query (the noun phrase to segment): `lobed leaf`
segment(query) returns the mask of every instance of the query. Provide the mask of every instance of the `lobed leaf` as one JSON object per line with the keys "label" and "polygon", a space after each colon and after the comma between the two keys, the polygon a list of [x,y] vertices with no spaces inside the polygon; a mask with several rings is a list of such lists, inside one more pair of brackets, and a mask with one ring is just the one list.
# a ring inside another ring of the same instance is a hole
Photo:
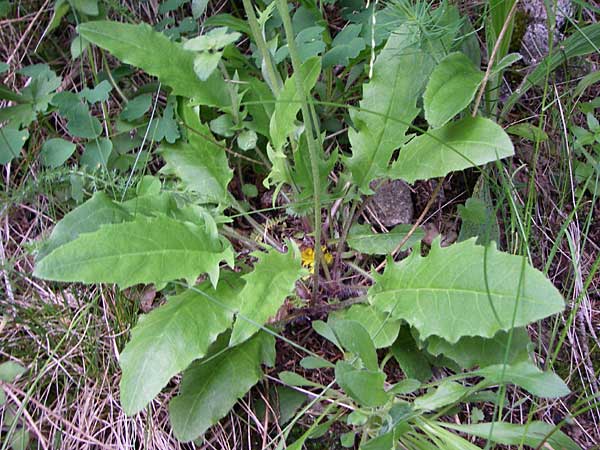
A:
{"label": "lobed leaf", "polygon": [[243,284],[239,278],[230,275],[220,280],[216,290],[207,282],[197,287],[205,296],[195,290],[187,290],[180,294],[169,298],[166,304],[141,317],[138,323],[132,330],[131,339],[121,354],[119,362],[122,370],[122,376],[120,384],[121,402],[127,415],[133,415],[143,409],[161,390],[173,376],[182,371],[194,360],[205,356],[210,346],[220,333],[224,332],[231,324],[233,319],[232,300]]}
{"label": "lobed leaf", "polygon": [[194,71],[194,63],[195,53],[184,49],[181,45],[172,41],[161,33],[154,31],[149,25],[144,23],[135,25],[108,21],[94,21],[80,24],[77,28],[81,36],[96,45],[110,52],[122,61],[140,68],[149,74],[155,76],[163,83],[171,88],[173,95],[178,95],[193,99],[198,104],[220,107],[230,106],[230,99],[225,82],[220,73],[216,72],[205,81],[199,80]]}
{"label": "lobed leaf", "polygon": [[124,288],[140,283],[153,283],[160,285],[176,279],[183,278],[191,285],[201,273],[208,273],[213,285],[217,284],[220,262],[225,261],[233,267],[233,253],[231,247],[218,240],[211,237],[204,227],[188,224],[163,216],[148,218],[140,218],[130,222],[105,225],[95,232],[82,234],[72,241],[58,248],[36,264],[34,275],[40,278],[57,281],[93,283],[115,283]]}
{"label": "lobed leaf", "polygon": [[354,182],[363,194],[371,194],[370,182],[375,179],[385,177],[388,171],[388,165],[394,151],[406,141],[406,131],[419,112],[417,102],[425,86],[425,82],[434,66],[433,57],[420,48],[421,36],[417,29],[404,25],[395,33],[391,34],[385,46],[375,61],[372,80],[363,87],[363,99],[360,103],[361,110],[350,112],[354,127],[349,129],[348,134],[352,149],[352,157],[345,160]]}
{"label": "lobed leaf", "polygon": [[485,247],[476,245],[474,238],[442,249],[438,242],[434,243],[428,256],[422,258],[416,250],[408,258],[399,263],[388,265],[383,275],[375,275],[376,283],[369,291],[370,302],[379,310],[391,313],[392,318],[404,320],[417,329],[422,340],[434,335],[440,337],[451,343],[456,343],[462,336],[479,336],[491,338],[499,331],[523,326],[562,311],[564,307],[564,301],[560,293],[542,273],[527,264],[522,257],[500,252],[492,245]]}
{"label": "lobed leaf", "polygon": [[303,81],[304,93],[310,92],[313,88],[320,74],[321,68],[321,62],[319,57],[313,57],[304,62],[301,67],[299,73],[291,75],[285,82],[283,88],[279,94],[270,122],[270,129],[271,141],[276,152],[282,148],[288,135],[292,134],[296,128],[295,122],[297,115],[301,108],[302,93],[297,92],[296,83],[296,77],[300,76]]}
{"label": "lobed leaf", "polygon": [[185,122],[189,128],[188,137],[188,142],[179,142],[173,145],[163,144],[160,149],[161,153],[167,164],[162,170],[163,172],[173,174],[179,177],[188,189],[198,194],[200,203],[211,203],[223,205],[229,205],[229,196],[227,187],[233,176],[233,172],[229,167],[227,158],[224,149],[215,140],[208,127],[201,122],[197,113],[191,107],[185,107],[182,114]]}
{"label": "lobed leaf", "polygon": [[268,318],[275,315],[287,297],[294,291],[296,282],[299,278],[308,273],[301,265],[299,253],[297,248],[292,248],[285,254],[273,249],[268,253],[257,253],[258,260],[253,271],[242,277],[247,283],[239,293],[236,299],[238,312],[235,324],[231,335],[230,346],[236,345],[246,340],[259,330],[258,326],[266,322]]}

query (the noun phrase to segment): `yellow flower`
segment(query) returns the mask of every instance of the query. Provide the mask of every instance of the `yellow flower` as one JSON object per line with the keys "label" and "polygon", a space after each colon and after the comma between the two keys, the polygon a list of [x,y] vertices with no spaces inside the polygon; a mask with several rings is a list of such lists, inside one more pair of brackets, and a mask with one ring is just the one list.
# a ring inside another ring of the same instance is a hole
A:
{"label": "yellow flower", "polygon": [[[301,252],[301,256],[302,266],[309,268],[310,273],[314,273],[315,257],[315,253],[313,247],[305,247]],[[333,257],[331,253],[329,253],[326,246],[322,246],[322,251],[323,259],[327,265],[331,265],[333,261]]]}

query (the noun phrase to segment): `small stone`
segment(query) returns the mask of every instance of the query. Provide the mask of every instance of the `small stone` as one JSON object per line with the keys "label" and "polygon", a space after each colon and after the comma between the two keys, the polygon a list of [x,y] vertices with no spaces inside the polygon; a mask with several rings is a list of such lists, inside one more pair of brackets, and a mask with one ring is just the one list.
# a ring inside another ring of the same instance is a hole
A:
{"label": "small stone", "polygon": [[[386,227],[392,227],[401,224],[407,224],[412,222],[414,214],[414,208],[410,189],[407,183],[401,180],[385,181],[375,193],[370,202],[370,207],[379,222]],[[376,180],[371,183],[371,188],[375,189],[381,180]]]}

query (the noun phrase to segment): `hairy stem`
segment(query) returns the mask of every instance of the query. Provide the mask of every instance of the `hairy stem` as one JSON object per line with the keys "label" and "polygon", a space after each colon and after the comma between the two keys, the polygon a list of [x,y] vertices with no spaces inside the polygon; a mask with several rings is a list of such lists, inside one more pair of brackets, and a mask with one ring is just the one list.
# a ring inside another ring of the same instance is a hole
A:
{"label": "hairy stem", "polygon": [[321,214],[320,181],[316,140],[309,105],[307,101],[307,93],[304,92],[304,84],[300,74],[301,61],[295,43],[291,19],[289,14],[287,2],[284,0],[277,0],[277,7],[282,19],[294,72],[297,90],[301,98],[301,107],[305,128],[309,152],[313,182],[314,196],[314,235],[315,243],[314,247],[315,257],[315,263],[313,279],[313,294],[312,292],[313,303],[317,303],[318,291],[319,269],[322,256],[321,243]]}

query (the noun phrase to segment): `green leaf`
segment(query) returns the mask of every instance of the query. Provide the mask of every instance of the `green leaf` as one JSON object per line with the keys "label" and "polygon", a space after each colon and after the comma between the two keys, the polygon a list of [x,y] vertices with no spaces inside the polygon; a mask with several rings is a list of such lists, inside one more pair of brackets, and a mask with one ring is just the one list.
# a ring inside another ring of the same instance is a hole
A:
{"label": "green leaf", "polygon": [[169,408],[170,420],[176,437],[180,440],[185,442],[190,441],[202,435],[212,425],[227,414],[236,402],[240,398],[262,378],[261,362],[272,364],[271,358],[265,358],[266,354],[274,353],[274,339],[266,333],[262,333],[236,347],[231,348],[205,361],[199,361],[184,373],[179,395],[170,402]]}
{"label": "green leaf", "polygon": [[10,67],[7,63],[0,61],[0,74],[4,73],[8,71]]}
{"label": "green leaf", "polygon": [[226,46],[235,43],[241,36],[241,34],[237,32],[229,33],[227,27],[218,27],[205,34],[189,40],[184,43],[183,47],[184,49],[198,52],[204,52],[220,50]]}
{"label": "green leaf", "polygon": [[316,57],[324,52],[326,47],[322,37],[324,29],[322,26],[312,26],[299,31],[295,38],[296,45],[298,49],[298,55],[302,62],[303,63],[312,57]]}
{"label": "green leaf", "polygon": [[84,14],[92,16],[95,16],[99,14],[98,4],[98,0],[69,0],[75,9]]}
{"label": "green leaf", "polygon": [[357,304],[345,310],[335,311],[329,314],[330,319],[339,320],[346,320],[355,321],[361,324],[368,332],[376,348],[382,348],[387,347],[393,344],[397,337],[400,329],[400,321],[387,318],[388,314],[383,313],[368,305],[363,305]]}
{"label": "green leaf", "polygon": [[294,292],[296,280],[308,273],[301,265],[299,251],[290,241],[288,253],[281,253],[274,249],[267,253],[254,253],[258,260],[252,272],[242,277],[247,283],[239,293],[236,301],[238,313],[233,329],[229,345],[234,346],[246,340],[260,329],[257,325],[262,325],[271,317],[275,315],[287,297]]}
{"label": "green leaf", "polygon": [[28,129],[21,130],[13,129],[15,128],[2,127],[0,130],[0,164],[6,164],[10,162],[15,158],[19,157],[21,149],[29,137]]}
{"label": "green leaf", "polygon": [[112,142],[108,139],[102,138],[90,141],[85,145],[85,149],[80,161],[81,165],[89,167],[92,170],[103,169],[101,168],[107,169],[108,165],[108,161],[113,147]]}
{"label": "green leaf", "polygon": [[233,132],[234,125],[233,121],[230,115],[226,114],[223,114],[210,121],[209,125],[212,132],[221,136],[230,137],[234,135],[234,130]]}
{"label": "green leaf", "polygon": [[223,144],[218,144],[206,125],[201,123],[197,112],[192,107],[184,107],[182,113],[184,122],[188,128],[188,142],[179,142],[173,145],[163,144],[160,148],[160,153],[168,164],[162,169],[163,173],[175,175],[180,178],[188,189],[199,194],[199,203],[210,203],[219,204],[224,206],[230,203],[227,187],[233,176],[233,172],[229,167]]}
{"label": "green leaf", "polygon": [[[427,340],[426,345],[427,351],[431,354],[435,356],[443,355],[455,361],[461,368],[468,369],[478,366],[483,367],[503,363],[508,344],[509,332],[500,331],[493,338],[489,339],[478,337],[462,337],[456,344],[451,344],[436,336],[432,336]],[[510,349],[507,358],[507,363],[510,364],[528,360],[529,355],[527,347],[530,342],[529,336],[525,328],[518,328],[513,330]]]}
{"label": "green leaf", "polygon": [[[228,276],[221,279],[215,291],[207,281],[196,288],[206,295],[190,289],[178,295],[169,298],[166,304],[141,317],[137,325],[132,330],[131,339],[122,353],[119,361],[123,372],[120,384],[121,402],[127,415],[133,415],[143,409],[161,390],[173,376],[187,368],[191,362],[206,355],[210,345],[215,341],[218,335],[226,330],[232,324],[233,316],[231,300],[243,284],[234,276]],[[228,308],[214,302],[213,298]]]}
{"label": "green leaf", "polygon": [[482,423],[467,425],[459,425],[452,423],[438,422],[439,425],[485,439],[499,444],[519,446],[525,445],[534,448],[547,448],[566,450],[581,450],[581,447],[560,430],[556,429],[555,425],[537,421],[533,421],[524,425],[501,422],[487,423]]}
{"label": "green leaf", "polygon": [[333,368],[334,366],[333,364],[322,358],[309,356],[304,358],[300,362],[300,364],[303,368],[308,369]]}
{"label": "green leaf", "polygon": [[444,379],[436,389],[432,389],[422,396],[415,399],[413,404],[414,404],[415,409],[434,411],[446,406],[451,405],[457,402],[470,390],[461,384]]}
{"label": "green leaf", "polygon": [[163,114],[161,118],[153,120],[150,129],[149,134],[156,142],[164,140],[172,145],[181,136],[174,115],[174,102],[169,101],[163,112]]}
{"label": "green leaf", "polygon": [[420,46],[421,40],[420,33],[414,28],[404,25],[391,35],[375,62],[371,81],[363,86],[363,99],[360,103],[361,110],[351,110],[350,114],[354,127],[349,129],[348,134],[352,149],[352,157],[345,160],[353,180],[363,194],[373,194],[369,184],[373,179],[386,177],[388,170],[388,165],[394,151],[406,141],[406,131],[419,112],[416,105],[425,85],[425,81],[433,68],[434,63],[429,51],[423,51]]}
{"label": "green leaf", "polygon": [[68,120],[67,129],[72,136],[90,139],[93,139],[99,136],[102,130],[101,122],[96,117],[92,116],[87,106],[79,103],[70,108],[67,115]]}
{"label": "green leaf", "polygon": [[155,31],[147,24],[134,25],[109,21],[84,22],[78,26],[78,31],[84,38],[110,52],[125,63],[141,68],[149,74],[158,77],[161,82],[172,88],[172,94],[192,98],[198,104],[221,107],[226,107],[231,103],[226,84],[220,73],[216,72],[206,81],[199,80],[195,73],[193,68],[195,53],[183,49],[181,45],[171,41],[161,33]]}
{"label": "green leaf", "polygon": [[390,173],[391,178],[400,178],[410,183],[419,180],[445,176],[451,172],[485,164],[514,154],[513,144],[502,128],[491,120],[479,117],[475,118],[469,117],[448,124],[443,127],[428,132],[413,139],[401,149],[398,159],[392,166]]}
{"label": "green leaf", "polygon": [[207,273],[215,286],[219,275],[219,263],[224,260],[233,267],[233,253],[230,246],[211,238],[203,227],[183,223],[167,217],[159,216],[151,218],[139,218],[134,221],[116,224],[105,225],[95,232],[82,234],[72,241],[58,248],[36,265],[34,275],[40,278],[58,281],[93,283],[115,283],[124,288],[141,283],[154,283],[158,285],[183,277],[191,286],[201,273]]}
{"label": "green leaf", "polygon": [[270,129],[271,141],[276,152],[281,149],[285,143],[286,137],[294,132],[296,128],[296,117],[301,108],[301,93],[298,93],[296,87],[296,77],[300,76],[303,81],[304,92],[309,93],[313,88],[320,74],[321,69],[320,58],[314,57],[302,64],[299,72],[292,75],[285,81],[284,86],[279,94],[273,115],[271,116]]}
{"label": "green leaf", "polygon": [[458,240],[463,241],[473,237],[477,237],[477,244],[481,245],[485,245],[491,241],[499,242],[499,229],[496,215],[493,207],[489,204],[491,201],[489,194],[488,188],[484,186],[483,191],[476,193],[466,201],[465,205],[458,205],[458,211],[462,222]]}
{"label": "green leaf", "polygon": [[194,19],[198,19],[205,11],[208,4],[208,0],[192,0],[191,4],[192,12]]}
{"label": "green leaf", "polygon": [[[385,255],[390,254],[405,237],[413,226],[409,224],[402,224],[395,227],[387,233],[375,233],[371,230],[371,226],[367,224],[357,224],[352,226],[349,232],[347,241],[350,248],[359,252],[372,255]],[[425,234],[421,228],[417,228],[400,250],[405,250],[413,246],[424,238]]]}
{"label": "green leaf", "polygon": [[449,120],[468,106],[472,101],[484,75],[481,71],[476,68],[468,57],[459,51],[450,54],[441,61],[432,72],[423,97],[426,121],[433,127],[437,128],[446,124]]}
{"label": "green leaf", "polygon": [[432,377],[432,373],[431,366],[424,352],[417,347],[415,340],[410,331],[410,327],[402,326],[397,339],[391,347],[392,354],[406,377],[410,379],[414,379],[425,382]]}
{"label": "green leaf", "polygon": [[41,162],[44,166],[54,168],[58,167],[64,163],[75,151],[76,147],[74,143],[58,138],[50,139],[44,142],[40,155]]}
{"label": "green leaf", "polygon": [[257,143],[258,138],[256,132],[249,130],[245,130],[239,134],[237,138],[237,143],[240,149],[246,151],[250,150],[255,148]]}
{"label": "green leaf", "polygon": [[548,140],[548,136],[543,129],[528,122],[524,122],[510,126],[506,130],[507,133],[521,137],[529,140],[533,142],[544,142]]}
{"label": "green leaf", "polygon": [[336,35],[332,42],[330,50],[323,56],[323,68],[328,68],[335,65],[347,66],[350,60],[356,58],[366,46],[366,42],[363,38],[359,36],[362,29],[362,24],[348,24],[345,28]]}
{"label": "green leaf", "polygon": [[499,61],[494,65],[493,74],[497,74],[503,71],[517,62],[523,58],[522,54],[516,53],[510,53],[505,56]]}
{"label": "green leaf", "polygon": [[7,382],[12,382],[18,377],[23,374],[27,370],[23,366],[13,361],[7,361],[0,364],[0,381]]}
{"label": "green leaf", "polygon": [[330,319],[328,322],[337,337],[338,341],[345,350],[352,353],[357,356],[368,370],[374,371],[378,371],[378,365],[376,349],[368,332],[359,322],[351,320],[340,320]]}
{"label": "green leaf", "polygon": [[555,374],[551,372],[543,372],[528,360],[511,365],[506,365],[500,364],[484,368],[475,372],[475,374],[484,377],[488,383],[497,384],[511,383],[516,385],[539,397],[546,398],[558,398],[569,394],[570,390],[562,380]]}
{"label": "green leaf", "polygon": [[149,110],[152,103],[152,94],[142,94],[129,101],[124,109],[121,113],[120,116],[121,119],[127,121],[133,121],[140,118]]}
{"label": "green leaf", "polygon": [[208,52],[203,52],[196,55],[194,59],[193,67],[196,74],[200,80],[205,81],[212,75],[221,60],[222,56],[222,52],[216,52],[212,53]]}
{"label": "green leaf", "polygon": [[372,371],[361,369],[356,369],[351,365],[343,361],[338,361],[336,365],[335,372],[336,381],[345,392],[360,404],[367,407],[375,407],[383,405],[388,401],[389,396],[384,390],[385,373],[378,371]]}
{"label": "green leaf", "polygon": [[109,81],[104,80],[92,89],[87,88],[87,87],[82,90],[80,95],[84,98],[91,104],[99,102],[108,101],[109,95],[113,88]]}
{"label": "green leaf", "polygon": [[435,335],[455,344],[462,336],[479,336],[491,338],[499,331],[523,326],[562,311],[564,307],[564,301],[560,293],[542,273],[527,264],[523,257],[500,252],[492,245],[486,247],[475,245],[475,238],[442,249],[438,242],[434,243],[428,256],[422,258],[417,250],[400,263],[388,264],[383,275],[374,275],[376,283],[369,291],[370,302],[379,310],[392,313],[393,318],[404,320],[417,329],[422,340]]}
{"label": "green leaf", "polygon": [[81,233],[89,233],[98,230],[101,225],[122,222],[132,219],[129,213],[102,192],[96,192],[89,200],[67,214],[57,223],[48,239],[44,244],[36,257],[36,262],[38,262],[57,248],[67,243],[76,239]]}
{"label": "green leaf", "polygon": [[71,58],[73,62],[82,55],[84,51],[86,51],[89,46],[89,42],[77,34],[76,34],[71,42],[70,47]]}

